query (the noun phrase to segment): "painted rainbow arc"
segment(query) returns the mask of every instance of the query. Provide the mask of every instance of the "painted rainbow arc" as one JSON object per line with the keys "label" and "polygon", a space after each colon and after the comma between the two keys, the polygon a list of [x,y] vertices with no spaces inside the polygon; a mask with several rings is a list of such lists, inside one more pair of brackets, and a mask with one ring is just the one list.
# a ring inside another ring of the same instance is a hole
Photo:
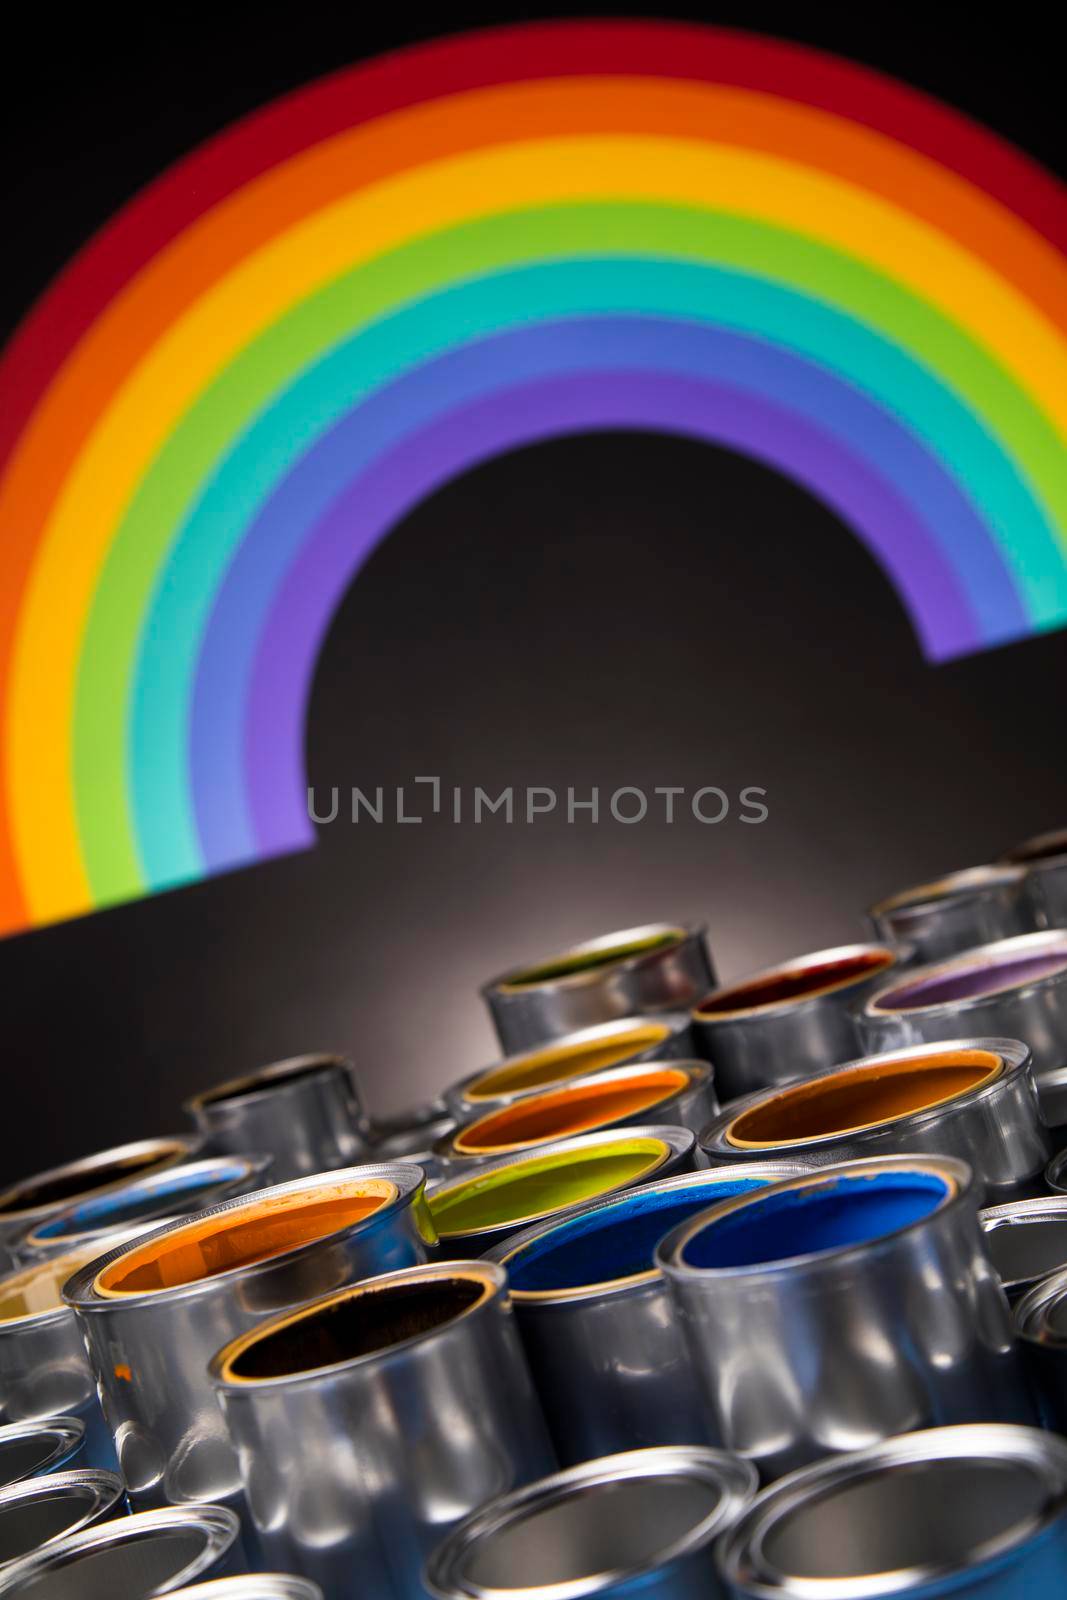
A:
{"label": "painted rainbow arc", "polygon": [[361,562],[410,506],[461,470],[521,443],[601,427],[661,429],[730,445],[798,479],[847,519],[894,584],[927,657],[938,661],[1067,624],[1067,189],[1019,152],[942,104],[842,59],[743,33],[668,23],[537,24],[446,39],[336,74],[249,117],[180,163],[121,212],[67,269],[19,330],[5,357],[0,502],[7,574],[0,617],[5,722],[0,927],[10,932],[311,845],[302,751],[305,708],[322,635]]}

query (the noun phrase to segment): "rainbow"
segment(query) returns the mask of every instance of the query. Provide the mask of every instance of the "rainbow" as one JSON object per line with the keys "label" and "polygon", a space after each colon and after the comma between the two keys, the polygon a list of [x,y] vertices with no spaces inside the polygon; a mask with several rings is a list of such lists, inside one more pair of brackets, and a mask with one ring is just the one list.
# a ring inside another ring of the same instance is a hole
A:
{"label": "rainbow", "polygon": [[264,108],[190,155],[126,207],[69,266],[22,325],[5,356],[0,497],[6,568],[0,627],[4,706],[0,926],[7,931],[56,920],[311,845],[303,751],[305,707],[324,630],[366,556],[418,500],[472,465],[527,442],[603,427],[664,430],[733,447],[793,477],[845,518],[894,584],[924,655],[937,662],[1067,623],[1067,189],[1012,147],[938,102],[842,59],[740,32],[660,23],[583,22],[522,26],[445,39],[344,71]]}

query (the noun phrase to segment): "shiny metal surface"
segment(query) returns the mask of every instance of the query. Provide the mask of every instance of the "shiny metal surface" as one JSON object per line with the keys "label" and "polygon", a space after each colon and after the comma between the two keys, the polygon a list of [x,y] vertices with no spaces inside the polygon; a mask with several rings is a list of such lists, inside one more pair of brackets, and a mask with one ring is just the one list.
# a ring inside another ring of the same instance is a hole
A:
{"label": "shiny metal surface", "polygon": [[713,1560],[714,1543],[751,1504],[758,1480],[751,1466],[723,1452],[697,1447],[673,1446],[618,1454],[577,1466],[482,1506],[447,1538],[432,1556],[427,1569],[428,1592],[438,1600],[555,1600],[631,1600],[726,1600]]}
{"label": "shiny metal surface", "polygon": [[1018,865],[1003,864],[965,869],[887,897],[870,908],[867,916],[877,938],[908,943],[922,963],[938,960],[980,945],[1031,931],[1039,925],[1028,894],[1025,870]]}
{"label": "shiny metal surface", "polygon": [[1067,1152],[1061,1150],[1051,1160],[1045,1174],[1046,1185],[1054,1194],[1067,1195]]}
{"label": "shiny metal surface", "polygon": [[1033,1428],[1002,1425],[970,1425],[914,1433],[796,1472],[762,1493],[723,1540],[718,1550],[720,1570],[735,1600],[937,1600],[1037,1600],[1061,1593],[1067,1585],[1067,1443]]}
{"label": "shiny metal surface", "polygon": [[714,1069],[717,1094],[723,1104],[760,1089],[800,1080],[861,1053],[853,1008],[900,964],[900,953],[886,944],[851,944],[815,951],[748,975],[703,997],[693,1014],[694,1035]]}
{"label": "shiny metal surface", "polygon": [[0,1488],[81,1465],[85,1430],[82,1420],[73,1416],[59,1416],[35,1422],[10,1423],[0,1426]]}
{"label": "shiny metal surface", "polygon": [[[667,1444],[717,1444],[717,1426],[707,1413],[666,1288],[653,1260],[656,1243],[679,1221],[732,1194],[803,1171],[800,1162],[767,1163],[689,1174],[647,1184],[522,1231],[486,1254],[508,1270],[514,1314],[562,1466],[622,1451]],[[539,1286],[524,1290],[527,1280]]]}
{"label": "shiny metal surface", "polygon": [[184,1508],[173,1507],[120,1518],[91,1527],[0,1570],[0,1596],[44,1600],[144,1600],[173,1592],[201,1577],[222,1576],[239,1569],[237,1550],[238,1521],[234,1515],[223,1507],[209,1505]]}
{"label": "shiny metal surface", "polygon": [[[102,1402],[133,1502],[136,1507],[206,1501],[233,1501],[241,1509],[240,1474],[206,1371],[209,1359],[223,1344],[266,1318],[374,1272],[424,1259],[433,1234],[425,1204],[421,1170],[410,1166],[380,1164],[347,1169],[316,1179],[301,1179],[228,1202],[154,1232],[135,1245],[116,1250],[80,1271],[66,1286],[66,1299],[75,1309],[100,1387]],[[286,1250],[168,1286],[118,1294],[102,1291],[98,1279],[149,1245],[178,1245],[208,1219],[235,1230],[258,1218],[264,1207],[327,1203],[322,1197],[354,1195],[391,1192],[392,1197],[364,1218]]]}
{"label": "shiny metal surface", "polygon": [[695,1054],[689,1013],[673,1013],[650,1017],[632,1016],[582,1029],[492,1063],[464,1077],[445,1091],[445,1099],[452,1115],[460,1122],[507,1106],[530,1095],[614,1067],[664,1059],[691,1059]]}
{"label": "shiny metal surface", "polygon": [[542,962],[511,970],[487,983],[482,990],[503,1050],[510,1055],[594,1025],[636,1015],[687,1010],[716,983],[703,924],[681,925],[656,923],[608,934],[577,944]]}
{"label": "shiny metal surface", "polygon": [[[917,1428],[962,1421],[1032,1421],[1033,1411],[1014,1352],[1007,1301],[985,1253],[970,1169],[953,1158],[900,1156],[850,1162],[726,1201],[669,1234],[656,1251],[696,1372],[724,1444],[755,1463],[767,1480],[814,1460]],[[910,1190],[928,1207],[898,1225],[887,1221],[850,1234],[861,1207]],[[742,1245],[736,1261],[716,1241]]]}
{"label": "shiny metal surface", "polygon": [[512,1316],[502,1268],[485,1262],[443,1262],[377,1277],[243,1337],[215,1356],[210,1371],[239,1457],[249,1505],[267,1562],[319,1581],[330,1600],[409,1600],[422,1595],[421,1570],[427,1555],[452,1526],[486,1500],[553,1468],[551,1446]]}
{"label": "shiny metal surface", "polygon": [[371,1153],[374,1160],[409,1162],[422,1167],[428,1182],[443,1176],[444,1169],[436,1154],[435,1145],[457,1127],[456,1117],[440,1108],[433,1117],[415,1121],[409,1125],[392,1127],[389,1132],[380,1132],[382,1124],[375,1124]]}
{"label": "shiny metal surface", "polygon": [[21,1239],[53,1214],[79,1200],[108,1193],[123,1187],[135,1178],[167,1169],[194,1158],[201,1152],[199,1139],[176,1136],[141,1140],[114,1147],[23,1179],[0,1193],[0,1244],[14,1250]]}
{"label": "shiny metal surface", "polygon": [[866,1048],[871,1052],[902,1045],[979,1036],[1024,1040],[1031,1050],[1033,1069],[1040,1093],[1042,1076],[1067,1062],[1067,932],[1047,931],[1001,940],[943,961],[914,969],[879,987],[867,1000],[858,1014],[859,1029]]}
{"label": "shiny metal surface", "polygon": [[107,1252],[141,1237],[157,1224],[144,1223],[119,1230],[23,1268],[0,1281],[0,1422],[33,1422],[60,1415],[76,1415],[85,1426],[84,1459],[88,1466],[113,1469],[118,1465],[113,1440],[101,1409],[95,1377],[88,1360],[83,1336],[73,1311],[62,1299],[63,1286],[74,1273]]}
{"label": "shiny metal surface", "polygon": [[1042,1115],[1046,1123],[1053,1149],[1057,1152],[1067,1147],[1067,1066],[1043,1073],[1037,1086]]}
{"label": "shiny metal surface", "polygon": [[278,1061],[252,1074],[219,1084],[191,1098],[184,1107],[213,1151],[239,1154],[260,1150],[273,1156],[272,1178],[275,1183],[349,1166],[368,1154],[369,1124],[363,1110],[351,1063],[339,1056],[309,1055]]}
{"label": "shiny metal surface", "polygon": [[984,1209],[980,1215],[987,1251],[1010,1301],[1014,1302],[1044,1279],[1067,1267],[1067,1195],[1034,1198]]}
{"label": "shiny metal surface", "polygon": [[215,1580],[174,1591],[174,1600],[323,1600],[322,1592],[318,1586],[306,1579],[285,1574],[262,1573]]}
{"label": "shiny metal surface", "polygon": [[[1025,1046],[1014,1039],[972,1038],[889,1051],[843,1064],[799,1084],[746,1096],[716,1117],[700,1135],[700,1145],[711,1166],[794,1158],[819,1167],[867,1156],[910,1154],[954,1155],[970,1163],[979,1200],[987,1205],[1043,1191],[1043,1175],[1050,1149]],[[886,1116],[882,1113],[895,1100],[920,1099],[913,1086],[925,1076],[948,1082],[954,1072],[961,1082],[974,1075],[979,1081],[936,1103]]]}
{"label": "shiny metal surface", "polygon": [[19,1257],[27,1263],[99,1243],[101,1253],[115,1244],[119,1230],[160,1224],[263,1186],[273,1160],[270,1156],[225,1156],[186,1162],[175,1168],[148,1175],[99,1196],[93,1196],[53,1213],[24,1237],[18,1245]]}
{"label": "shiny metal surface", "polygon": [[[487,1113],[451,1128],[433,1145],[433,1156],[438,1172],[450,1176],[577,1133],[645,1124],[672,1125],[698,1131],[718,1110],[711,1067],[705,1062],[676,1059],[660,1063],[643,1063],[591,1073],[570,1084],[523,1097],[517,1104]],[[638,1090],[656,1068],[684,1080],[643,1096],[635,1111],[610,1112],[613,1097],[619,1103]]]}
{"label": "shiny metal surface", "polygon": [[1020,864],[1025,868],[1027,876],[1027,890],[1038,924],[1047,927],[1067,927],[1067,830],[1060,829],[1031,838],[1007,853],[1002,859],[1006,862]]}
{"label": "shiny metal surface", "polygon": [[1067,1267],[1040,1281],[1025,1293],[1014,1307],[1014,1324],[1020,1343],[1025,1364],[1045,1425],[1059,1433],[1067,1432]]}
{"label": "shiny metal surface", "polygon": [[[443,1255],[467,1258],[477,1257],[533,1223],[564,1215],[593,1199],[692,1169],[696,1138],[688,1128],[638,1125],[618,1130],[606,1130],[557,1141],[476,1168],[457,1177],[451,1175],[428,1189],[428,1203]],[[493,1211],[475,1224],[464,1221],[456,1211],[456,1201],[493,1191]],[[612,1172],[617,1155],[628,1158],[633,1150],[632,1168],[621,1175]],[[581,1188],[566,1198],[563,1189]],[[550,1174],[547,1184],[542,1181],[542,1173]]]}
{"label": "shiny metal surface", "polygon": [[0,1490],[0,1568],[124,1510],[125,1487],[117,1474],[96,1468],[61,1472],[15,1484]]}

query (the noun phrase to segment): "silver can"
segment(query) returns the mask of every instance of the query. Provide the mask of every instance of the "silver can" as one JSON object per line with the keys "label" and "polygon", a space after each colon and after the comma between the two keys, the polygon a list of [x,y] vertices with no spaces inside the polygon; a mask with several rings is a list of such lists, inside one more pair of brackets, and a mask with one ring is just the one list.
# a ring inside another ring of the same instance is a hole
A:
{"label": "silver can", "polygon": [[194,1158],[200,1151],[200,1141],[179,1136],[141,1140],[108,1149],[24,1179],[0,1193],[0,1244],[14,1250],[21,1239],[55,1213],[76,1201],[120,1189],[136,1178],[167,1169]]}
{"label": "silver can", "polygon": [[644,1185],[525,1230],[486,1253],[506,1268],[518,1326],[560,1461],[563,1466],[631,1449],[670,1444],[718,1444],[717,1426],[707,1413],[665,1285],[653,1262],[656,1245],[675,1226],[719,1201],[805,1170],[800,1163],[779,1162],[690,1174]]}
{"label": "silver can", "polygon": [[632,1017],[586,1028],[530,1050],[503,1059],[462,1078],[444,1093],[450,1112],[460,1122],[515,1104],[518,1099],[572,1082],[608,1068],[663,1059],[689,1059],[694,1055],[692,1032],[688,1013],[656,1017]]}
{"label": "silver can", "polygon": [[214,1580],[173,1592],[173,1600],[323,1600],[322,1592],[317,1585],[305,1579],[285,1574],[261,1573]]}
{"label": "silver can", "polygon": [[1039,1093],[1043,1076],[1067,1063],[1067,932],[1038,932],[1007,939],[911,971],[882,985],[866,1001],[857,1017],[865,1048],[872,1051],[903,1045],[980,1036],[1023,1040],[1029,1046]]}
{"label": "silver can", "polygon": [[1038,925],[1030,902],[1024,868],[1003,864],[965,869],[887,897],[870,908],[868,918],[877,938],[910,944],[920,962],[933,962],[970,948],[1034,930]]}
{"label": "silver can", "polygon": [[886,1157],[842,1164],[725,1201],[673,1231],[656,1251],[703,1391],[725,1445],[755,1463],[765,1478],[775,1478],[819,1457],[920,1427],[972,1420],[1033,1420],[1033,1410],[1016,1360],[1007,1301],[984,1249],[971,1173],[965,1162],[943,1157]]}
{"label": "silver can", "polygon": [[435,1143],[433,1153],[440,1172],[451,1174],[580,1133],[644,1123],[679,1126],[698,1131],[718,1109],[711,1068],[706,1062],[673,1060],[613,1068],[590,1074],[560,1088],[534,1093],[450,1130]]}
{"label": "silver can", "polygon": [[486,1600],[507,1595],[519,1600],[632,1600],[725,1600],[713,1557],[714,1544],[752,1502],[758,1481],[751,1466],[726,1453],[706,1448],[675,1446],[628,1452],[579,1465],[482,1506],[443,1542],[429,1561],[426,1584],[436,1600]]}
{"label": "silver can", "polygon": [[443,1254],[465,1258],[476,1257],[532,1224],[562,1215],[587,1202],[692,1168],[696,1137],[688,1130],[666,1126],[642,1126],[577,1135],[476,1168],[474,1172],[446,1179],[429,1190],[428,1202]]}
{"label": "silver can", "polygon": [[1010,1301],[1014,1303],[1038,1283],[1067,1267],[1067,1195],[1036,1198],[985,1208],[980,1215],[987,1252]]}
{"label": "silver can", "polygon": [[539,963],[512,970],[490,981],[482,990],[503,1051],[514,1054],[594,1025],[642,1014],[686,1011],[716,983],[707,944],[705,924],[681,925],[655,923],[608,934],[577,944]]}
{"label": "silver can", "polygon": [[33,1600],[142,1600],[172,1592],[202,1577],[222,1576],[239,1569],[237,1518],[225,1508],[210,1505],[184,1508],[173,1507],[114,1519],[77,1533],[0,1570],[0,1596]]}
{"label": "silver can", "polygon": [[62,1208],[32,1229],[18,1245],[19,1257],[28,1263],[98,1244],[100,1253],[111,1246],[120,1230],[149,1227],[201,1210],[221,1201],[262,1187],[272,1162],[269,1156],[231,1156],[200,1159],[137,1179],[121,1187]]}
{"label": "silver can", "polygon": [[1060,1594],[1067,1585],[1067,1443],[1032,1428],[1006,1425],[970,1425],[912,1433],[796,1472],[763,1492],[723,1540],[718,1553],[723,1579],[735,1600],[969,1600],[1020,1600]]}
{"label": "silver can", "polygon": [[185,1107],[212,1150],[233,1153],[264,1151],[273,1157],[272,1177],[276,1183],[350,1166],[366,1155],[369,1144],[369,1124],[364,1114],[351,1062],[332,1055],[307,1055],[276,1062],[250,1075],[230,1080],[194,1096]]}
{"label": "silver can", "polygon": [[1003,861],[1023,866],[1026,872],[1028,893],[1038,925],[1046,927],[1067,927],[1067,830],[1060,829],[1031,838],[1005,855]]}
{"label": "silver can", "polygon": [[726,1103],[757,1090],[802,1079],[859,1054],[859,1040],[853,1010],[899,962],[899,953],[887,944],[852,944],[813,952],[746,976],[703,997],[693,1014],[694,1034],[704,1055],[713,1063],[718,1099]]}
{"label": "silver can", "polygon": [[1060,1434],[1067,1430],[1067,1267],[1043,1279],[1025,1293],[1014,1307],[1015,1328],[1020,1340],[1025,1363],[1044,1423]]}
{"label": "silver can", "polygon": [[78,1316],[131,1499],[137,1508],[225,1499],[241,1511],[240,1474],[207,1374],[208,1360],[223,1344],[266,1318],[377,1271],[423,1259],[435,1236],[425,1207],[422,1172],[416,1167],[379,1165],[354,1168],[273,1187],[172,1224],[83,1268],[66,1286],[65,1297]]}
{"label": "silver can", "polygon": [[1045,1175],[1047,1187],[1055,1194],[1062,1195],[1067,1195],[1067,1152],[1060,1150],[1050,1162]]}
{"label": "silver can", "polygon": [[418,1110],[372,1124],[372,1155],[374,1160],[409,1162],[422,1167],[428,1183],[444,1175],[443,1168],[435,1152],[437,1143],[456,1128],[456,1119],[441,1102],[420,1109],[428,1114],[423,1116]]}
{"label": "silver can", "polygon": [[81,1419],[71,1416],[61,1416],[35,1422],[11,1423],[0,1426],[0,1488],[81,1465],[85,1432]]}
{"label": "silver can", "polygon": [[818,1167],[858,1158],[891,1154],[955,1155],[970,1163],[980,1201],[990,1204],[1041,1192],[1050,1146],[1030,1068],[1030,1051],[1017,1040],[978,1038],[904,1048],[844,1064],[797,1084],[754,1094],[732,1104],[701,1132],[700,1145],[710,1165],[797,1158]]}
{"label": "silver can", "polygon": [[485,1500],[539,1476],[554,1465],[549,1439],[510,1309],[503,1269],[486,1262],[445,1262],[376,1277],[238,1338],[214,1357],[210,1369],[231,1438],[238,1449],[247,1498],[266,1561],[317,1580],[334,1600],[408,1600],[419,1593],[423,1560],[448,1529]]}
{"label": "silver can", "polygon": [[117,1474],[96,1468],[57,1472],[45,1477],[28,1480],[0,1489],[0,1568],[123,1511],[125,1487]]}

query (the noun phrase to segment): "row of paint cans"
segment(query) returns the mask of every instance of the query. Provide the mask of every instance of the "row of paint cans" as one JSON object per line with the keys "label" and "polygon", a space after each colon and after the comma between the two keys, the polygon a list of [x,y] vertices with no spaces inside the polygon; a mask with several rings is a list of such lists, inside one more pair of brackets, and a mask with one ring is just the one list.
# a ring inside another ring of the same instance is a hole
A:
{"label": "row of paint cans", "polygon": [[556,1463],[509,1304],[504,1271],[489,1262],[443,1262],[376,1277],[257,1328],[218,1352],[211,1365],[218,1398],[241,1463],[249,1506],[265,1561],[314,1579],[333,1600],[408,1600],[419,1592],[423,1562],[448,1529],[484,1501],[550,1471]]}
{"label": "row of paint cans", "polygon": [[583,1464],[481,1507],[443,1542],[428,1566],[427,1583],[435,1600],[531,1600],[557,1595],[576,1600],[844,1600],[940,1600],[947,1596],[1005,1600],[1060,1592],[1067,1581],[1067,1443],[1025,1425],[957,1425],[911,1433],[798,1470],[758,1493],[750,1466],[724,1453],[690,1447],[652,1449]]}
{"label": "row of paint cans", "polygon": [[378,1271],[423,1260],[435,1239],[419,1168],[400,1164],[359,1167],[284,1184],[231,1200],[148,1233],[87,1263],[65,1284],[64,1297],[77,1316],[131,1499],[137,1508],[204,1500],[242,1506],[238,1465],[211,1389],[206,1367],[220,1346],[267,1317]]}
{"label": "row of paint cans", "polygon": [[971,1165],[982,1202],[990,1205],[1041,1191],[1051,1148],[1032,1077],[1030,1051],[1016,1040],[980,1037],[890,1051],[839,1065],[796,1084],[755,1093],[735,1102],[713,1119],[699,1136],[703,1156],[712,1165],[798,1158],[816,1167],[869,1156],[910,1153],[961,1157]]}
{"label": "row of paint cans", "polygon": [[58,1541],[124,1511],[125,1487],[117,1474],[99,1469],[56,1470],[47,1475],[24,1479],[0,1488],[0,1570],[10,1563],[53,1545]]}
{"label": "row of paint cans", "polygon": [[716,984],[704,926],[656,923],[612,933],[573,946],[536,963],[510,970],[486,984],[482,991],[502,1048],[509,1056],[524,1052],[549,1041],[601,1024],[640,1015],[687,1012]]}

